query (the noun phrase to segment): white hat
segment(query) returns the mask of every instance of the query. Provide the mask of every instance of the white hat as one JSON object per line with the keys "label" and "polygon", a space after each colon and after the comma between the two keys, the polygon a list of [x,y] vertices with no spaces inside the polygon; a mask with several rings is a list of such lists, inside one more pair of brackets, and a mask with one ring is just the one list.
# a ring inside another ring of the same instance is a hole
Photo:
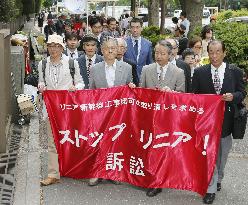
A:
{"label": "white hat", "polygon": [[49,35],[48,38],[47,44],[56,43],[54,44],[59,44],[65,48],[65,44],[63,42],[63,37],[59,35],[55,34],[51,35]]}

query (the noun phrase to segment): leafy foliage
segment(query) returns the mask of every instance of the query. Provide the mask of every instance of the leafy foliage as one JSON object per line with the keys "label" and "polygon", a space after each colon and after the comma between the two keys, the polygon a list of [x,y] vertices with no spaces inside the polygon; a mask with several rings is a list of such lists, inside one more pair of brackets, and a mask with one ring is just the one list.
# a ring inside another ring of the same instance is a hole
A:
{"label": "leafy foliage", "polygon": [[43,0],[42,4],[44,8],[48,8],[52,6],[53,2],[52,0]]}
{"label": "leafy foliage", "polygon": [[234,17],[244,16],[248,16],[248,10],[246,9],[243,9],[235,11],[231,10],[227,10],[223,12],[219,13],[219,15],[217,17],[217,21],[225,21],[227,19]]}
{"label": "leafy foliage", "polygon": [[35,0],[22,0],[23,6],[23,14],[27,14],[26,15],[30,14],[35,13]]}
{"label": "leafy foliage", "polygon": [[16,4],[15,0],[1,0],[0,3],[0,21],[3,22],[9,22],[13,20],[17,15],[19,12],[20,11],[16,8]]}
{"label": "leafy foliage", "polygon": [[[243,10],[239,11],[227,11],[220,13],[220,16],[217,16],[218,21],[214,24],[212,26],[214,33],[215,39],[218,39],[223,41],[226,47],[227,55],[227,59],[229,63],[233,63],[244,69],[248,72],[248,54],[247,56],[248,50],[248,25],[247,23],[235,22],[225,22],[226,19],[237,16],[248,16],[248,10]],[[196,27],[191,35],[194,36],[200,36],[201,27]]]}
{"label": "leafy foliage", "polygon": [[172,35],[168,33],[164,35],[161,35],[160,32],[160,28],[156,26],[148,26],[150,27],[145,27],[142,32],[142,36],[152,42],[153,48],[159,40],[164,40],[164,39],[169,37]]}
{"label": "leafy foliage", "polygon": [[248,71],[248,54],[247,56],[248,50],[248,24],[236,22],[220,22],[213,25],[214,34],[216,39],[219,39],[223,41],[226,47],[227,51],[227,56],[228,62],[233,63],[234,63],[240,67]]}
{"label": "leafy foliage", "polygon": [[39,13],[41,6],[41,1],[43,0],[35,0],[35,13]]}

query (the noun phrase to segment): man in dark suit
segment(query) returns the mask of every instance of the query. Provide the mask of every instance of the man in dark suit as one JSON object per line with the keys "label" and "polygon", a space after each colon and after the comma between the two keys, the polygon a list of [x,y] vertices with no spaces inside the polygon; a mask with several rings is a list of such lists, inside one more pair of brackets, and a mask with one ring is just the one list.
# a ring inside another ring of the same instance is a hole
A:
{"label": "man in dark suit", "polygon": [[67,33],[65,37],[66,47],[65,52],[64,50],[64,54],[70,58],[75,59],[79,58],[80,56],[84,54],[84,52],[76,50],[79,45],[78,35],[75,33]]}
{"label": "man in dark suit", "polygon": [[102,55],[101,51],[100,42],[103,28],[102,23],[103,25],[103,20],[99,17],[98,16],[94,16],[89,19],[89,24],[91,28],[91,32],[97,39],[99,43],[97,45],[97,53],[98,55]]}
{"label": "man in dark suit", "polygon": [[172,46],[172,50],[170,62],[175,65],[179,68],[183,70],[184,71],[185,79],[185,92],[189,93],[190,92],[192,91],[191,84],[191,70],[188,64],[181,60],[177,58],[178,49],[178,45],[176,40],[171,38],[165,40],[170,43]]}
{"label": "man in dark suit", "polygon": [[118,49],[117,52],[117,60],[125,62],[131,65],[132,67],[132,71],[133,83],[137,86],[139,86],[139,79],[138,77],[136,64],[135,64],[129,60],[127,58],[123,57],[125,53],[127,50],[127,45],[126,41],[122,38],[117,38]]}
{"label": "man in dark suit", "polygon": [[128,59],[137,65],[137,72],[139,77],[139,79],[141,74],[143,66],[151,64],[153,62],[152,55],[152,43],[141,36],[141,34],[143,23],[141,19],[137,18],[133,18],[130,22],[131,34],[131,36],[126,39],[127,45],[127,50],[124,56],[124,57]]}
{"label": "man in dark suit", "polygon": [[212,40],[209,44],[207,49],[210,61],[210,64],[202,66],[194,70],[192,85],[193,92],[197,94],[215,94],[222,95],[222,99],[226,102],[225,108],[224,119],[222,127],[222,132],[215,170],[208,188],[207,193],[202,200],[206,204],[212,204],[215,198],[215,192],[221,190],[221,181],[224,176],[224,169],[227,159],[229,152],[232,146],[232,140],[231,136],[233,124],[234,117],[235,105],[236,105],[242,102],[246,95],[245,86],[243,79],[243,72],[237,67],[224,62],[223,62],[225,55],[225,46],[222,41]]}
{"label": "man in dark suit", "polygon": [[80,73],[84,81],[85,87],[85,89],[89,89],[89,77],[91,68],[96,64],[102,61],[103,61],[103,57],[97,54],[96,55],[98,41],[96,37],[94,35],[88,34],[89,35],[85,35],[82,40],[83,50],[84,48],[85,55],[80,56],[77,60],[78,60],[80,71]]}

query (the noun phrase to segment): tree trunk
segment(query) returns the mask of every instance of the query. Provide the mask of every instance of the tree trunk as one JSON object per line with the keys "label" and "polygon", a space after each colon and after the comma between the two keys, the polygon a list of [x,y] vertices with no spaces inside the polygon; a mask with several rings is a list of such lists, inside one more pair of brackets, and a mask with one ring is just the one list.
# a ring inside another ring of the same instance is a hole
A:
{"label": "tree trunk", "polygon": [[135,8],[136,0],[131,0],[131,10],[134,14],[135,12]]}
{"label": "tree trunk", "polygon": [[181,7],[182,11],[185,11],[186,9],[186,4],[187,4],[186,0],[179,0]]}
{"label": "tree trunk", "polygon": [[159,10],[160,0],[148,0],[148,24],[149,26],[153,25],[155,26],[159,26]]}
{"label": "tree trunk", "polygon": [[161,14],[160,29],[160,33],[163,34],[164,34],[164,30],[165,20],[165,13],[166,15],[165,7],[167,7],[167,0],[160,0]]}
{"label": "tree trunk", "polygon": [[[202,16],[203,6],[203,1],[199,0],[187,0],[187,3],[185,5],[185,9],[187,16],[187,18],[190,22],[190,28],[189,32],[193,31],[196,26],[201,26],[202,24]],[[185,1],[186,3],[186,0]]]}

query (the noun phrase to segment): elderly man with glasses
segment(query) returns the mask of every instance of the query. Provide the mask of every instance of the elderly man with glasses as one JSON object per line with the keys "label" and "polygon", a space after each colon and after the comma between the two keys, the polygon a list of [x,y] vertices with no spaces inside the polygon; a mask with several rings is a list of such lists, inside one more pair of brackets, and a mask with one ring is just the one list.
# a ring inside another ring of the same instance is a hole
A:
{"label": "elderly man with glasses", "polygon": [[[82,78],[80,74],[78,63],[72,59],[70,61],[68,56],[62,54],[65,47],[62,36],[56,35],[49,35],[47,45],[50,56],[45,60],[41,61],[38,66],[39,76],[39,80],[38,89],[41,93],[45,90],[64,90],[75,91],[84,88],[84,84]],[[43,186],[54,184],[59,182],[60,177],[57,151],[55,145],[51,128],[46,111],[43,108],[43,118],[46,122],[47,133],[48,137],[48,177],[40,182]],[[73,68],[70,67],[70,62],[74,63],[73,64]],[[72,68],[75,71],[70,72]]]}
{"label": "elderly man with glasses", "polygon": [[178,43],[175,39],[171,38],[166,39],[166,41],[170,43],[172,46],[172,50],[170,60],[171,63],[184,71],[185,81],[185,92],[191,92],[191,70],[188,64],[183,61],[184,60],[179,59],[177,54],[178,52]]}
{"label": "elderly man with glasses", "polygon": [[[118,61],[116,58],[117,54],[117,43],[116,39],[109,37],[104,39],[101,47],[104,59],[105,60],[101,62],[94,65],[91,70],[90,75],[90,89],[103,88],[108,88],[116,86],[125,85],[129,84],[129,87],[134,88],[135,86],[132,82],[132,66],[122,61]],[[98,184],[101,180],[102,179],[96,178],[91,178],[89,181],[88,185],[90,186],[94,186]],[[113,182],[113,183],[118,184],[118,182],[114,181]]]}
{"label": "elderly man with glasses", "polygon": [[126,54],[127,49],[127,45],[126,41],[122,38],[118,38],[116,39],[117,41],[118,46],[117,55],[117,60],[125,62],[131,65],[132,67],[132,71],[133,83],[137,86],[139,86],[139,78],[137,72],[137,68],[136,64],[135,64],[131,61],[128,59],[124,57],[125,52]]}

